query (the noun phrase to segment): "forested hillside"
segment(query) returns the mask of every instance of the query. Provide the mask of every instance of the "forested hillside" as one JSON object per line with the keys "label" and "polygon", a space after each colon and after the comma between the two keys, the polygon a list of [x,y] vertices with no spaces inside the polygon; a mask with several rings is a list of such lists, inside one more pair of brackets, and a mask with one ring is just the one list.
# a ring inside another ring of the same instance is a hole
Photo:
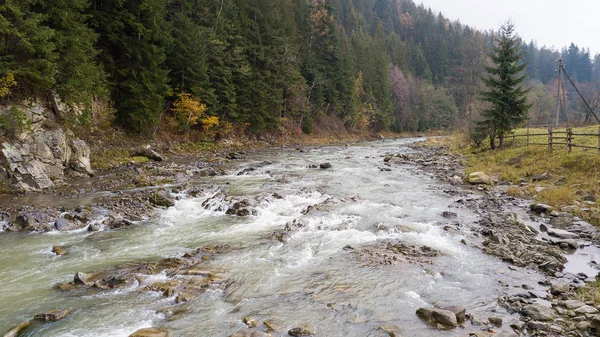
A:
{"label": "forested hillside", "polygon": [[[460,126],[476,116],[480,104],[477,99],[488,51],[492,42],[491,36],[447,19],[409,0],[117,0],[5,0],[0,7],[0,97],[5,103],[29,97],[45,98],[56,94],[64,103],[89,105],[92,100],[110,99],[116,110],[116,123],[135,133],[150,134],[161,121],[161,116],[171,108],[194,104],[199,126],[223,122],[246,126],[253,131],[299,128],[309,134],[316,117],[327,115],[339,116],[350,129],[391,129],[397,131],[426,130]],[[554,107],[555,61],[560,52],[523,43],[533,107],[532,117],[542,123]],[[592,97],[600,81],[600,57],[591,58],[588,50],[572,45],[562,52],[568,71]],[[190,127],[192,119],[183,114],[179,121]],[[579,109],[574,98],[572,108]]]}

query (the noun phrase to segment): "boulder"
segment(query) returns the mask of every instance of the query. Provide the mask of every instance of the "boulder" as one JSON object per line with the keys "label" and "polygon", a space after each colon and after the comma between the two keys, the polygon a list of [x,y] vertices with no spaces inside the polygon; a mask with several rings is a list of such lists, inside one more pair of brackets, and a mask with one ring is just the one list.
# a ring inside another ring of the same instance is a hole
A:
{"label": "boulder", "polygon": [[455,328],[458,324],[456,315],[452,311],[440,309],[428,308],[419,308],[416,312],[417,316],[423,320],[431,324],[437,324],[442,325],[442,327],[451,328]]}
{"label": "boulder", "polygon": [[169,337],[171,332],[167,329],[159,328],[145,328],[136,331],[130,335],[128,336],[131,337]]}
{"label": "boulder", "polygon": [[77,284],[86,284],[86,281],[92,276],[89,274],[81,272],[77,272],[74,277],[74,283]]}
{"label": "boulder", "polygon": [[491,185],[493,184],[493,180],[488,175],[483,172],[474,172],[468,175],[468,182],[473,185],[480,184]]}
{"label": "boulder", "polygon": [[563,301],[560,301],[559,304],[563,307],[570,310],[579,308],[585,306],[585,303],[581,301],[577,300],[567,300]]}
{"label": "boulder", "polygon": [[447,310],[452,312],[456,315],[456,319],[458,323],[462,323],[465,321],[466,315],[466,310],[464,307],[456,306],[447,306],[440,309]]}
{"label": "boulder", "polygon": [[58,246],[54,245],[52,248],[52,253],[56,254],[57,256],[61,256],[66,254],[68,253],[66,249],[64,247],[60,246]]}
{"label": "boulder", "polygon": [[31,322],[24,322],[14,327],[3,335],[3,337],[18,337],[22,335],[24,331],[30,327],[31,326]]}
{"label": "boulder", "polygon": [[311,327],[307,325],[303,325],[305,326],[293,328],[288,331],[288,334],[295,337],[304,336],[309,336],[314,335],[316,334],[315,330]]}
{"label": "boulder", "polygon": [[160,207],[170,207],[174,206],[174,199],[170,196],[168,192],[163,191],[159,191],[154,193],[149,197],[149,202],[154,205]]}
{"label": "boulder", "polygon": [[537,304],[526,305],[522,310],[524,315],[529,316],[533,321],[537,321],[546,322],[554,320],[555,316],[556,316],[554,310],[551,308],[547,307]]}
{"label": "boulder", "polygon": [[34,318],[41,321],[46,322],[52,322],[60,320],[66,317],[70,312],[70,310],[52,310],[44,313],[36,314]]}
{"label": "boulder", "polygon": [[332,167],[331,163],[327,162],[323,163],[322,163],[318,166],[322,169],[328,169]]}
{"label": "boulder", "polygon": [[540,204],[532,204],[530,205],[530,209],[536,213],[540,214],[545,213],[549,213],[554,209],[550,206],[545,204]]}
{"label": "boulder", "polygon": [[574,310],[575,313],[578,314],[597,314],[598,312],[598,310],[597,309],[593,307],[588,305],[584,305]]}

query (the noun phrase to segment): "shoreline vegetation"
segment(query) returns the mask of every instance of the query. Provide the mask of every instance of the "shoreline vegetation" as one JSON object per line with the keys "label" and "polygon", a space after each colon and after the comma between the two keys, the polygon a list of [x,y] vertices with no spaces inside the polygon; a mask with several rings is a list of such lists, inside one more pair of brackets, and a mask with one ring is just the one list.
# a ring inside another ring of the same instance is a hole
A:
{"label": "shoreline vegetation", "polygon": [[[534,200],[548,205],[558,210],[569,212],[586,220],[597,226],[600,225],[600,209],[596,201],[600,193],[600,156],[597,150],[576,148],[568,152],[565,145],[555,145],[550,152],[547,145],[527,145],[524,137],[520,137],[516,147],[513,147],[510,135],[503,149],[491,150],[487,148],[477,148],[472,146],[467,135],[460,133],[455,133],[449,136],[430,138],[426,142],[426,146],[442,146],[463,157],[462,161],[465,166],[465,177],[474,172],[484,172],[493,178],[495,185],[501,185],[504,192],[510,196]],[[597,146],[599,139],[592,137],[575,137],[574,142],[582,145]],[[597,134],[598,126],[593,126],[572,128],[574,133]],[[548,144],[548,136],[530,136],[529,143]],[[548,133],[547,129],[530,128],[530,134]],[[514,129],[515,135],[526,135],[528,128]],[[564,127],[556,130],[564,131]]]}

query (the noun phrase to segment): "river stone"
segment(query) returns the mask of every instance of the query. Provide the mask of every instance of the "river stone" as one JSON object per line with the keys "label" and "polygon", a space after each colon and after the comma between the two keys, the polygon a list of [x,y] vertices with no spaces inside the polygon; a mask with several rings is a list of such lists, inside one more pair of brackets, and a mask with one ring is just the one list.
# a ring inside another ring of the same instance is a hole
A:
{"label": "river stone", "polygon": [[536,304],[532,304],[524,307],[522,312],[527,316],[529,316],[532,320],[537,321],[541,321],[545,322],[548,321],[552,321],[555,317],[555,312],[550,308],[546,307]]}
{"label": "river stone", "polygon": [[52,322],[60,320],[66,317],[70,312],[70,310],[52,310],[45,313],[36,314],[34,317],[37,321],[38,320],[46,322]]}
{"label": "river stone", "polygon": [[456,306],[447,306],[440,309],[450,311],[454,313],[456,317],[457,323],[462,323],[465,321],[466,315],[466,310],[464,307]]}
{"label": "river stone", "polygon": [[380,330],[386,333],[390,337],[402,337],[401,330],[398,326],[394,325],[383,325],[378,327],[378,330]]}
{"label": "river stone", "polygon": [[515,330],[519,331],[523,330],[525,326],[525,322],[519,321],[518,322],[511,324],[510,323],[510,328],[514,329]]}
{"label": "river stone", "polygon": [[493,183],[492,179],[485,173],[483,172],[474,172],[468,175],[468,182],[473,185],[480,184],[492,185]]}
{"label": "river stone", "polygon": [[322,163],[318,166],[322,169],[328,169],[332,167],[331,163],[327,162],[323,163]]}
{"label": "river stone", "polygon": [[457,326],[458,324],[456,315],[451,311],[447,310],[430,308],[419,308],[416,312],[417,316],[423,320],[427,321],[429,323],[435,323],[443,325],[443,326],[453,328]]}
{"label": "river stone", "polygon": [[491,324],[498,327],[502,327],[503,323],[503,319],[501,317],[493,316],[491,317],[489,317],[488,320]]}
{"label": "river stone", "polygon": [[591,324],[589,322],[585,321],[581,321],[576,324],[576,328],[581,331],[586,331],[590,328]]}
{"label": "river stone", "polygon": [[548,327],[547,324],[548,323],[537,321],[530,321],[526,323],[528,329],[533,330],[539,330],[546,331]]}
{"label": "river stone", "polygon": [[570,289],[570,288],[569,284],[552,284],[550,290],[551,294],[556,296],[564,293],[568,293]]}
{"label": "river stone", "polygon": [[530,207],[531,210],[539,214],[544,213],[548,213],[552,211],[554,209],[550,206],[545,204],[541,204],[531,204]]}
{"label": "river stone", "polygon": [[130,335],[128,336],[131,337],[169,337],[170,333],[168,329],[158,328],[145,328],[136,331]]}
{"label": "river stone", "polygon": [[88,279],[89,279],[91,275],[86,273],[81,272],[77,272],[74,277],[74,283],[77,284],[85,284],[87,280]]}
{"label": "river stone", "polygon": [[244,316],[242,320],[244,324],[248,326],[250,328],[254,328],[256,327],[258,323],[256,319],[249,316]]}
{"label": "river stone", "polygon": [[470,331],[469,336],[480,337],[488,337],[488,335],[483,332],[477,331],[473,331],[475,332],[471,332]]}
{"label": "river stone", "polygon": [[564,239],[575,239],[579,238],[579,235],[564,230],[553,228],[548,227],[547,229],[547,233],[551,236],[558,237]]}
{"label": "river stone", "polygon": [[67,254],[67,250],[63,247],[62,246],[58,246],[54,245],[52,248],[52,253],[56,254],[57,256],[61,256]]}
{"label": "river stone", "polygon": [[31,321],[27,321],[29,322],[24,322],[14,327],[3,335],[3,337],[17,337],[21,336],[24,331],[28,329],[31,325]]}
{"label": "river stone", "polygon": [[590,320],[589,319],[590,325],[590,327],[596,330],[596,331],[600,331],[600,315],[596,315],[592,316]]}
{"label": "river stone", "polygon": [[588,305],[585,305],[578,308],[574,311],[577,314],[594,314],[598,313],[598,311],[597,309],[593,307]]}
{"label": "river stone", "polygon": [[559,304],[567,309],[577,309],[584,306],[585,304],[584,302],[577,300],[566,300],[564,301],[560,301]]}
{"label": "river stone", "polygon": [[295,337],[302,336],[309,336],[314,335],[316,334],[315,330],[311,327],[307,325],[303,325],[305,326],[293,328],[288,331],[288,334]]}
{"label": "river stone", "polygon": [[160,191],[153,193],[149,198],[150,203],[156,206],[163,207],[170,207],[174,206],[174,201],[173,199],[167,192],[163,191]]}

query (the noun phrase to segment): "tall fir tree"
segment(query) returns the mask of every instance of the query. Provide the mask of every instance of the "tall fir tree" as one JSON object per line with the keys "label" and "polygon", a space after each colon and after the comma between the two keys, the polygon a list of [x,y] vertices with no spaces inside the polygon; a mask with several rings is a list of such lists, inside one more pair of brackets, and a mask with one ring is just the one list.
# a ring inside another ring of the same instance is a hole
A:
{"label": "tall fir tree", "polygon": [[490,55],[493,65],[485,68],[489,76],[483,79],[487,88],[481,92],[480,99],[489,103],[489,107],[482,112],[483,120],[477,122],[475,135],[479,137],[485,136],[489,137],[491,149],[496,149],[495,139],[499,137],[499,144],[502,148],[504,136],[528,118],[528,111],[531,106],[527,101],[527,89],[522,87],[526,76],[523,72],[527,65],[522,62],[522,56],[519,50],[519,42],[514,30],[513,22],[507,22],[501,26],[499,33],[495,38],[496,42]]}

